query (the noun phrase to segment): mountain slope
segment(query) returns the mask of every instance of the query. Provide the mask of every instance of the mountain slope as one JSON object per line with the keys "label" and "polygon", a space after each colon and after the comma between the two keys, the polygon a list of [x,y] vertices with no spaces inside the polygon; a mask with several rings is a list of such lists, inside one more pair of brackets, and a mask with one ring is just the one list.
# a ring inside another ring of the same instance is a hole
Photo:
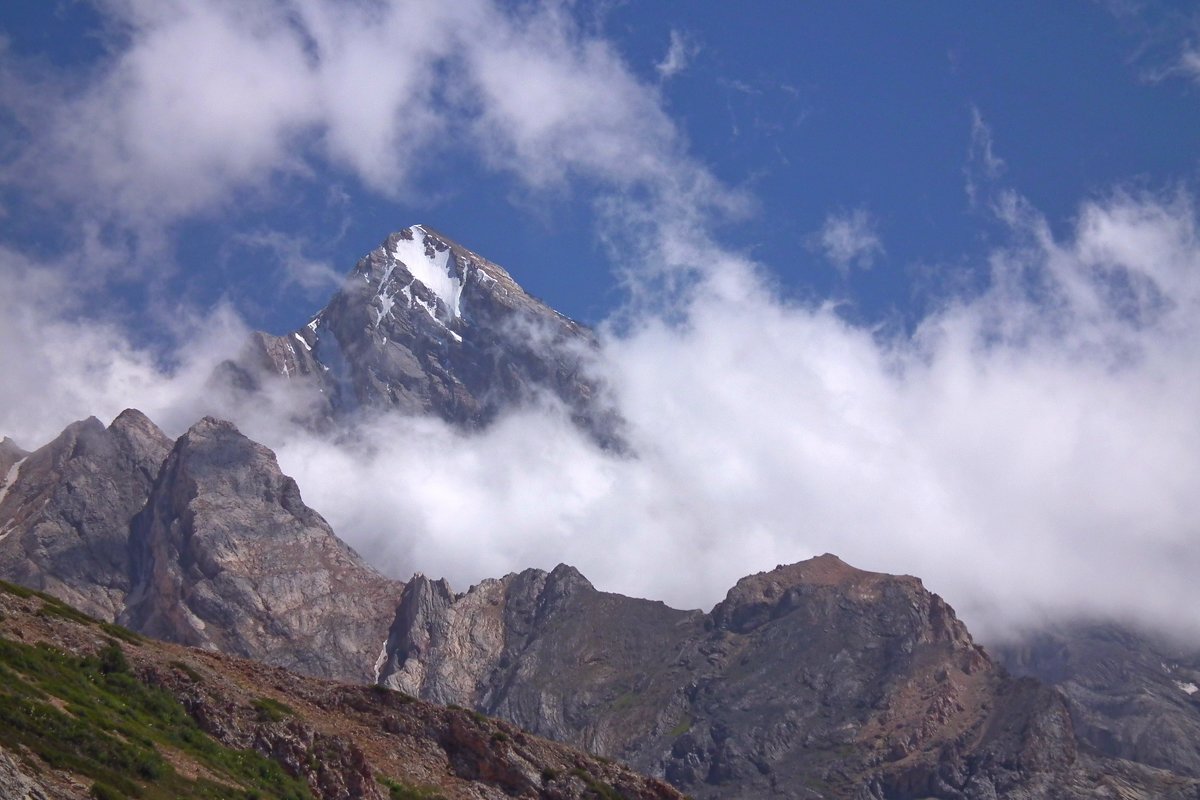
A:
{"label": "mountain slope", "polygon": [[474,428],[487,424],[504,410],[551,397],[562,403],[575,420],[604,444],[616,441],[617,415],[605,404],[598,381],[586,373],[597,344],[591,332],[528,295],[504,269],[425,226],[413,226],[393,234],[378,248],[360,260],[329,304],[301,329],[282,336],[255,334],[246,353],[235,363],[226,364],[225,380],[252,392],[284,379],[318,391],[316,419],[347,418],[361,411],[397,410],[407,414],[431,414],[461,427]]}
{"label": "mountain slope", "polygon": [[372,667],[386,636],[386,610],[394,606],[401,585],[378,574],[335,535],[324,520],[304,504],[294,481],[281,473],[272,451],[245,438],[231,423],[205,417],[178,440],[161,469],[144,509],[131,521],[132,590],[120,623],[155,637],[254,658],[311,674],[369,683],[374,678]]}
{"label": "mountain slope", "polygon": [[0,450],[11,463],[0,488],[0,577],[48,592],[103,620],[117,621],[153,636],[257,658],[319,676],[370,682],[402,584],[378,574],[335,536],[323,519],[304,504],[295,483],[281,473],[272,452],[241,435],[230,423],[205,418],[173,443],[139,411],[126,410],[107,428],[93,418],[72,424],[52,442],[29,455],[11,446]]}
{"label": "mountain slope", "polygon": [[382,682],[421,697],[462,703],[539,733],[622,759],[642,771],[663,777],[697,797],[1060,798],[1103,796],[1105,781],[1123,784],[1131,797],[1195,797],[1196,783],[1125,762],[1099,761],[1077,751],[1069,712],[1059,696],[1034,680],[1009,678],[975,643],[949,607],[913,578],[861,572],[829,555],[743,579],[711,613],[676,611],[655,603],[598,592],[576,571],[563,565],[549,573],[531,570],[454,594],[445,583],[415,577],[406,588],[389,640]]}
{"label": "mountain slope", "polygon": [[465,710],[434,707],[395,692],[305,678],[253,662],[143,639],[127,631],[91,620],[48,596],[0,583],[0,798],[184,798],[226,798],[450,800],[517,797],[553,800],[622,797],[632,800],[682,800],[669,786]]}
{"label": "mountain slope", "polygon": [[1068,701],[1080,739],[1105,754],[1134,760],[1200,779],[1200,651],[1176,644],[1160,636],[1111,623],[1080,622],[1050,627],[1026,636],[1020,641],[994,647],[1000,661],[1016,674],[1033,676],[1057,688]]}
{"label": "mountain slope", "polygon": [[0,497],[0,576],[53,593],[90,614],[112,620],[120,614],[131,585],[127,540],[129,521],[144,506],[158,468],[170,448],[170,440],[142,413],[127,409],[106,428],[94,417],[70,425],[51,443],[10,463]]}

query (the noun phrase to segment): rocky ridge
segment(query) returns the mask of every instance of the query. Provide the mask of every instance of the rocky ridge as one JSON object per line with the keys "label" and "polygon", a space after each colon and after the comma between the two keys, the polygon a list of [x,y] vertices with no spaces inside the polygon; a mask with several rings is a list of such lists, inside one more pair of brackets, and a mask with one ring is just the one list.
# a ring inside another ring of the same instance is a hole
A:
{"label": "rocky ridge", "polygon": [[369,683],[402,585],[379,574],[335,536],[325,521],[303,503],[296,483],[282,474],[272,452],[241,435],[231,424],[206,417],[174,443],[138,411],[128,410],[106,428],[94,418],[72,424],[52,442],[28,455],[13,453],[0,494],[0,577],[53,594],[96,618],[121,623],[158,637],[284,665],[315,675]]}
{"label": "rocky ridge", "polygon": [[54,441],[28,454],[8,458],[5,483],[0,490],[0,575],[33,588],[49,591],[91,615],[115,621],[132,587],[131,563],[127,545],[130,521],[144,506],[158,470],[172,444],[157,426],[137,410],[126,410],[107,427],[94,417],[69,425]]}
{"label": "rocky ridge", "polygon": [[1101,760],[1077,750],[1070,713],[1060,696],[1035,680],[1011,678],[976,645],[951,608],[914,578],[862,572],[828,555],[743,579],[710,614],[669,609],[661,604],[598,592],[574,569],[562,565],[550,573],[534,570],[483,583],[458,596],[444,582],[415,577],[406,587],[389,638],[382,683],[421,697],[466,705],[546,736],[620,759],[649,774],[663,777],[696,797],[1000,798],[1195,797],[1197,783],[1125,761]]}
{"label": "rocky ridge", "polygon": [[149,798],[220,798],[243,797],[331,800],[405,798],[456,800],[626,798],[630,800],[683,800],[669,785],[463,709],[439,708],[393,691],[301,677],[285,670],[214,653],[144,639],[125,630],[90,619],[53,598],[0,583],[0,744],[0,793],[1,797],[56,800],[137,796]]}
{"label": "rocky ridge", "polygon": [[1056,688],[1066,698],[1079,739],[1099,752],[1166,769],[1200,779],[1200,651],[1158,635],[1113,623],[1081,621],[1049,627],[993,647],[998,659],[1015,674],[1032,676]]}
{"label": "rocky ridge", "polygon": [[[742,579],[709,614],[597,591],[576,569],[563,565],[550,572],[528,570],[455,593],[446,582],[417,576],[406,586],[379,576],[340,541],[281,472],[272,453],[220,420],[205,418],[173,444],[139,412],[127,411],[106,428],[94,419],[74,424],[48,446],[29,454],[9,443],[0,447],[9,464],[0,492],[0,566],[6,575],[78,602],[108,622],[118,620],[149,634],[324,676],[383,684],[420,697],[503,718],[512,725],[625,762],[701,797],[882,798],[1200,797],[1187,767],[1189,718],[1183,716],[1172,747],[1154,749],[1148,724],[1108,748],[1094,715],[1118,673],[1106,674],[1088,693],[1064,698],[1035,679],[1012,679],[978,647],[948,605],[914,578],[863,572],[829,555]],[[1172,661],[1176,712],[1190,671]],[[1043,647],[1024,656],[1031,671],[1046,662]]]}

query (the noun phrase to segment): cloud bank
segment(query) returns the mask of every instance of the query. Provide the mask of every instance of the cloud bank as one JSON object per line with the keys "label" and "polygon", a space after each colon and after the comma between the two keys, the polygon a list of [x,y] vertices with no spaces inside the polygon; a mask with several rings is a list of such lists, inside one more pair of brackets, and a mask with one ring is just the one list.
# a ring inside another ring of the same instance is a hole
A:
{"label": "cloud bank", "polygon": [[[830,550],[862,568],[917,574],[991,637],[1050,616],[1090,613],[1123,616],[1200,635],[1180,610],[1200,605],[1200,522],[1200,250],[1195,209],[1187,196],[1116,195],[1082,204],[1074,230],[1059,236],[1017,195],[1002,195],[995,208],[1010,237],[990,254],[985,291],[944,301],[910,333],[849,325],[832,306],[786,302],[771,289],[770,268],[720,246],[710,224],[745,204],[690,158],[654,87],[638,80],[611,44],[574,24],[564,5],[506,7],[480,0],[446,3],[223,2],[184,3],[114,0],[103,5],[120,33],[109,53],[84,80],[34,82],[26,66],[9,64],[5,86],[31,136],[6,175],[8,185],[41,202],[65,203],[90,231],[115,227],[148,239],[171,236],[173,223],[224,211],[329,164],[388,197],[418,191],[442,156],[473,159],[536,192],[600,188],[599,217],[632,300],[603,335],[602,369],[625,415],[635,459],[599,452],[552,408],[517,411],[481,434],[465,435],[428,419],[375,419],[360,445],[330,441],[279,425],[285,395],[245,408],[206,387],[211,368],[241,343],[247,326],[228,310],[173,309],[172,348],[147,350],[91,300],[91,289],[141,255],[81,236],[76,249],[48,259],[0,248],[0,279],[7,304],[0,328],[0,429],[29,448],[47,440],[73,419],[139,407],[175,435],[205,412],[227,416],[276,451],[310,503],[374,563],[401,577],[417,570],[465,583],[532,565],[576,564],[600,587],[692,607],[712,605],[739,576]],[[881,248],[871,226],[850,216],[828,247],[851,263]],[[256,241],[294,265],[294,279],[317,288],[329,271],[267,233]],[[986,124],[975,114],[972,147],[984,178],[1000,171]]]}
{"label": "cloud bank", "polygon": [[[19,319],[5,334],[36,331],[4,354],[6,375],[38,354],[54,367],[25,378],[48,392],[14,402],[10,382],[1,421],[8,433],[49,435],[70,414],[114,415],[125,405],[137,405],[178,433],[202,412],[222,413],[274,448],[312,506],[374,563],[401,577],[415,571],[448,576],[457,586],[532,565],[576,564],[600,587],[692,607],[709,607],[739,576],[831,550],[861,567],[920,575],[986,636],[1067,614],[1111,614],[1200,635],[1177,610],[1197,604],[1200,432],[1200,240],[1189,200],[1120,196],[1085,205],[1069,238],[1056,240],[1038,214],[1012,196],[1002,207],[1013,241],[991,255],[992,284],[985,293],[947,302],[912,334],[887,335],[846,323],[832,307],[785,304],[764,287],[759,266],[697,238],[654,249],[703,271],[680,320],[648,316],[622,334],[605,336],[604,369],[629,423],[635,459],[601,453],[552,409],[516,412],[482,434],[464,435],[429,419],[377,419],[363,437],[373,448],[331,442],[281,426],[261,408],[237,408],[201,390],[215,356],[191,352],[173,374],[164,373],[116,333]],[[232,331],[237,324],[210,318],[196,324]],[[103,359],[73,345],[94,341]]]}

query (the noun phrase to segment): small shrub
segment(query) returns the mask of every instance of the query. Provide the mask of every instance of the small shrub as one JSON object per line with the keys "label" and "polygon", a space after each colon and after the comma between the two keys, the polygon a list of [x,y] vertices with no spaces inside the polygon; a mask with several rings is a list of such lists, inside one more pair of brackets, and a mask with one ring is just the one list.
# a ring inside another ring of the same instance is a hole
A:
{"label": "small shrub", "polygon": [[382,776],[379,780],[388,790],[390,800],[445,800],[444,796],[439,793],[434,789],[426,787],[412,786]]}
{"label": "small shrub", "polygon": [[589,773],[579,767],[571,770],[571,775],[581,780],[592,793],[603,800],[626,800],[626,798],[611,785],[599,780]]}
{"label": "small shrub", "polygon": [[252,705],[258,713],[258,717],[260,721],[271,722],[279,722],[288,717],[294,716],[296,711],[286,704],[271,698],[263,697],[255,700]]}
{"label": "small shrub", "polygon": [[101,622],[100,626],[103,631],[113,637],[132,645],[139,646],[145,642],[145,638],[138,634],[122,626],[106,622]]}
{"label": "small shrub", "polygon": [[123,674],[128,674],[130,670],[123,650],[114,642],[110,641],[97,655],[100,670],[104,675]]}
{"label": "small shrub", "polygon": [[37,612],[39,616],[45,617],[54,616],[81,624],[90,625],[98,624],[96,620],[71,607],[56,600],[50,600]]}
{"label": "small shrub", "polygon": [[122,793],[108,785],[101,782],[95,782],[91,788],[90,795],[95,800],[126,800],[126,796]]}
{"label": "small shrub", "polygon": [[670,731],[669,735],[676,738],[688,732],[692,726],[693,722],[692,717],[685,715],[675,727]]}
{"label": "small shrub", "polygon": [[194,682],[197,683],[202,683],[202,678],[200,674],[186,663],[179,661],[171,661],[169,666],[181,672]]}

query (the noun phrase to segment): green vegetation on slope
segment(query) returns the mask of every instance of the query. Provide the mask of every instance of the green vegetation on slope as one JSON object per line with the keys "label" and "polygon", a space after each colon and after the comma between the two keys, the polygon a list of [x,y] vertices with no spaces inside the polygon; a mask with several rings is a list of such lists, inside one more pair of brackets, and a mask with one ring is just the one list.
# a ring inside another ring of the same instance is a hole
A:
{"label": "green vegetation on slope", "polygon": [[[32,646],[0,637],[0,744],[14,752],[23,746],[50,765],[93,780],[92,796],[102,799],[139,798],[158,800],[177,798],[312,800],[307,784],[286,774],[278,764],[254,752],[226,748],[201,731],[179,703],[167,692],[144,684],[132,674],[119,644],[112,640],[95,656],[76,657],[45,645]],[[172,754],[172,760],[191,763],[197,772],[211,776],[191,779],[180,774],[164,754]],[[55,614],[60,604],[45,607]]]}

